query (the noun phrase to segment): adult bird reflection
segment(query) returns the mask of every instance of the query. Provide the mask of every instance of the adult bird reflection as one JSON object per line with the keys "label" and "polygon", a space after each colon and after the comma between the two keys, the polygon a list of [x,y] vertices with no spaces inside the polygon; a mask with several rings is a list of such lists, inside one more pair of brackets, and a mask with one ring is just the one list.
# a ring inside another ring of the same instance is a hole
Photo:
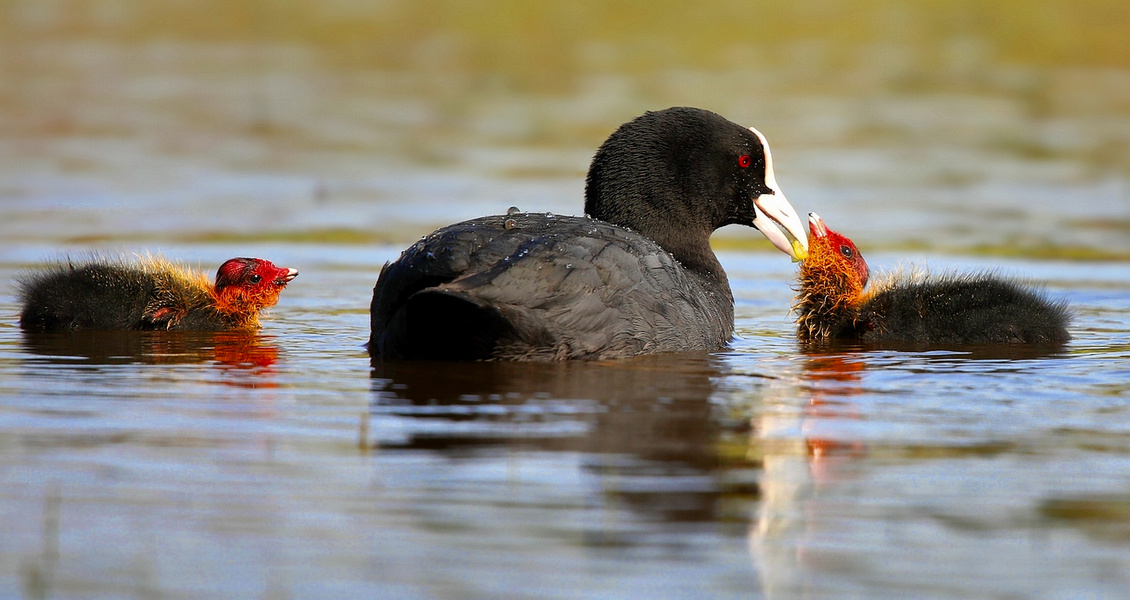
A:
{"label": "adult bird reflection", "polygon": [[750,494],[749,477],[729,477],[730,471],[749,467],[743,460],[735,463],[719,450],[719,437],[733,424],[721,419],[710,399],[715,381],[725,373],[723,362],[706,354],[651,356],[609,363],[576,362],[536,364],[503,362],[439,363],[416,361],[374,362],[371,432],[382,450],[432,451],[451,458],[521,452],[559,454],[578,458],[583,471],[609,495],[598,503],[614,498],[617,503],[664,521],[707,521],[717,518],[720,498]]}

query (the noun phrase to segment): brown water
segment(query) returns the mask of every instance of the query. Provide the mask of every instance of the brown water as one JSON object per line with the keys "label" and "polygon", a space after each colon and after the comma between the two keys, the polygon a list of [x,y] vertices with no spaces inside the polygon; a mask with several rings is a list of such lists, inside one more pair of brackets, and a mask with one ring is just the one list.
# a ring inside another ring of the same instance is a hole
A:
{"label": "brown water", "polygon": [[[1130,584],[1130,56],[1124,51],[1130,19],[1122,2],[924,4],[910,7],[861,0],[754,12],[745,3],[707,2],[688,15],[678,3],[548,3],[494,8],[447,2],[325,3],[316,8],[234,2],[222,7],[124,2],[0,2],[0,553],[0,597],[377,597],[398,598],[719,597],[816,598],[1121,597]],[[909,261],[939,270],[991,269],[1040,282],[1075,307],[1074,342],[1056,353],[850,351],[808,356],[795,344],[788,310],[794,266],[754,234],[728,227],[715,237],[737,298],[737,339],[726,353],[567,365],[416,364],[371,368],[364,349],[372,284],[382,264],[435,225],[518,207],[579,213],[584,170],[594,148],[616,125],[647,109],[677,104],[705,106],[764,131],[773,144],[779,181],[798,211],[814,210],[855,240],[880,271]],[[258,336],[125,335],[24,337],[16,327],[13,276],[38,261],[89,250],[162,253],[212,269],[232,255],[261,256],[301,270]]]}

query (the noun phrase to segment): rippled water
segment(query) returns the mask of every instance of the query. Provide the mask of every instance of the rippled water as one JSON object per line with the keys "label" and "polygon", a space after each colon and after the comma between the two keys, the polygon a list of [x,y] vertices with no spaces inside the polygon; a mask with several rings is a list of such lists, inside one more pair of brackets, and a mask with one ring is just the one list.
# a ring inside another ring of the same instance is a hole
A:
{"label": "rippled water", "polygon": [[[1124,58],[1124,4],[1095,0],[1028,11],[1010,0],[903,8],[861,0],[747,15],[746,3],[706,2],[701,16],[727,24],[706,34],[662,1],[652,13],[622,19],[620,3],[551,2],[471,15],[461,3],[331,3],[286,9],[237,0],[205,18],[174,3],[74,2],[0,2],[0,598],[356,597],[417,598],[715,597],[818,598],[1122,597],[1130,586],[1130,66]],[[435,225],[518,207],[577,214],[588,158],[612,128],[644,110],[678,104],[701,105],[757,127],[772,140],[779,181],[798,211],[814,210],[858,243],[875,271],[925,263],[934,271],[988,269],[1040,283],[1074,308],[1073,341],[1061,351],[805,352],[796,344],[788,311],[795,267],[751,233],[728,227],[715,237],[737,298],[737,338],[728,351],[588,365],[406,364],[371,367],[365,348],[371,287],[383,263]],[[40,261],[92,250],[123,254],[152,250],[211,270],[231,256],[260,256],[301,271],[257,336],[151,334],[25,337],[17,328],[13,277]]]}
{"label": "rippled water", "polygon": [[[1077,309],[1073,343],[1055,356],[972,356],[956,352],[862,352],[808,356],[797,349],[785,314],[791,266],[773,254],[723,254],[737,294],[739,340],[725,353],[570,365],[412,364],[371,369],[363,347],[371,279],[393,247],[362,253],[351,247],[251,246],[251,252],[304,268],[259,336],[252,339],[156,335],[98,343],[21,337],[10,319],[0,327],[3,548],[0,553],[2,595],[33,597],[242,595],[428,597],[605,597],[611,595],[872,597],[880,591],[918,597],[1058,596],[1083,590],[1117,597],[1130,583],[1130,403],[1130,266],[1045,262],[1004,262],[1006,270],[1049,281],[1050,293],[1068,298]],[[976,264],[943,257],[929,262],[935,269]],[[202,256],[227,256],[231,248],[193,247]]]}

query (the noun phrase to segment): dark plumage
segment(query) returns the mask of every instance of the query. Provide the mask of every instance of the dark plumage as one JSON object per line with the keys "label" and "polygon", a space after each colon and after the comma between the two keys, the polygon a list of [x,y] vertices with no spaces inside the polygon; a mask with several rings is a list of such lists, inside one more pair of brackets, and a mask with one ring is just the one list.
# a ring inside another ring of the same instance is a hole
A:
{"label": "dark plumage", "polygon": [[809,254],[800,268],[797,299],[794,308],[798,315],[797,337],[806,342],[855,341],[871,344],[962,345],[985,344],[1061,344],[1071,339],[1067,329],[1071,313],[1065,302],[1053,302],[1044,295],[1017,282],[988,273],[946,275],[935,277],[901,277],[894,274],[865,292],[869,272],[865,261],[851,240],[827,228],[817,215],[810,214]]}
{"label": "dark plumage", "polygon": [[280,268],[265,260],[252,258],[235,258],[227,261],[218,269],[215,286],[210,283],[205,274],[193,271],[159,258],[147,257],[135,263],[99,258],[79,263],[70,261],[49,265],[40,270],[26,274],[17,280],[22,307],[19,325],[27,331],[60,331],[86,329],[117,330],[194,330],[201,331],[246,330],[259,328],[259,311],[276,303],[280,292],[299,273],[293,269]]}
{"label": "dark plumage", "polygon": [[473,359],[548,360],[617,358],[657,352],[718,349],[727,343],[733,331],[733,301],[726,275],[708,243],[712,231],[729,223],[758,227],[777,247],[791,254],[803,251],[803,241],[794,248],[773,221],[803,240],[803,225],[775,184],[769,148],[762,135],[705,110],[676,108],[646,114],[620,127],[595,153],[586,183],[585,218],[518,212],[470,220],[439,229],[403,252],[398,260],[384,267],[373,291],[370,352],[380,359]]}

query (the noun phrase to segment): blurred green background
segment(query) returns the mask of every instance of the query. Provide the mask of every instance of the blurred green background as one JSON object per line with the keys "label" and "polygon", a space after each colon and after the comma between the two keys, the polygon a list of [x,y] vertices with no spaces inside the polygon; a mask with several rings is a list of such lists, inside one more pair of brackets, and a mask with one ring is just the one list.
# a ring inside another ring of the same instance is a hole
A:
{"label": "blurred green background", "polygon": [[[1120,259],[1130,255],[1130,8],[1124,0],[989,1],[647,2],[360,1],[278,2],[263,1],[1,0],[0,7],[0,199],[5,205],[0,234],[30,242],[74,244],[259,237],[365,243],[411,239],[437,225],[517,205],[526,209],[580,212],[581,180],[595,146],[618,124],[646,110],[681,104],[702,106],[765,132],[774,146],[780,184],[799,211],[818,210],[833,225],[871,247]],[[746,247],[748,232],[726,229],[716,241]]]}

